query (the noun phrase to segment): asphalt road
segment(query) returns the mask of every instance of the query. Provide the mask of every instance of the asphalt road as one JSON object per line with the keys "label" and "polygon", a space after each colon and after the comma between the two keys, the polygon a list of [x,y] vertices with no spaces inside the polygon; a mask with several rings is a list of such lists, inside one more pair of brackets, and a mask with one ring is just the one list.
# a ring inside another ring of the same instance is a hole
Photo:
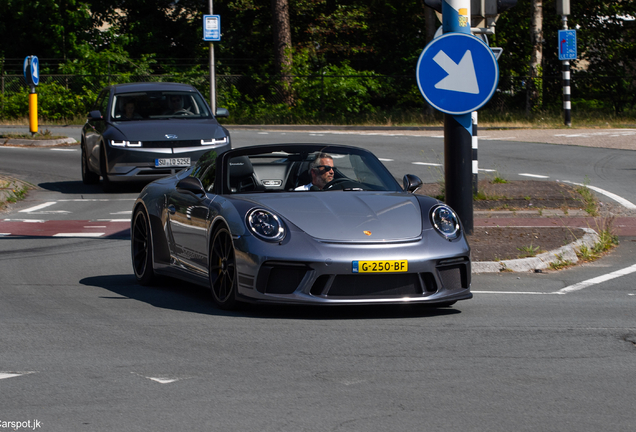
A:
{"label": "asphalt road", "polygon": [[[635,266],[636,238],[623,238],[614,253],[594,263],[550,274],[489,274],[473,276],[474,299],[441,310],[404,307],[320,308],[278,307],[250,307],[233,314],[214,309],[205,290],[169,279],[160,287],[138,287],[131,272],[129,239],[116,231],[97,237],[90,235],[129,218],[135,190],[109,194],[81,184],[77,146],[53,149],[0,147],[0,173],[32,182],[40,188],[0,216],[4,220],[31,220],[42,234],[0,238],[0,429],[30,421],[44,431],[173,430],[256,431],[449,431],[628,431],[636,424],[633,403],[636,396],[636,311]],[[636,153],[630,150],[484,139],[480,145],[480,166],[510,178],[524,178],[521,174],[545,175],[551,179],[585,181],[635,202],[634,184]],[[413,163],[436,163],[435,151],[441,158],[442,140],[434,137],[233,130],[234,145],[287,141],[325,141],[367,146],[379,155],[396,175],[408,172],[435,179],[436,166]],[[71,219],[84,235],[57,236],[43,228]]]}

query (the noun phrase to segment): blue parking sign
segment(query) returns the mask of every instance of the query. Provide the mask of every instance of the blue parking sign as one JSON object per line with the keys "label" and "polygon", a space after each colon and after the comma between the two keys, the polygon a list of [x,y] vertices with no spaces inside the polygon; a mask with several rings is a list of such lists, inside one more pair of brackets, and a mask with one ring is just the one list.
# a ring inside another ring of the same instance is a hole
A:
{"label": "blue parking sign", "polygon": [[220,32],[220,15],[203,15],[203,41],[221,41]]}

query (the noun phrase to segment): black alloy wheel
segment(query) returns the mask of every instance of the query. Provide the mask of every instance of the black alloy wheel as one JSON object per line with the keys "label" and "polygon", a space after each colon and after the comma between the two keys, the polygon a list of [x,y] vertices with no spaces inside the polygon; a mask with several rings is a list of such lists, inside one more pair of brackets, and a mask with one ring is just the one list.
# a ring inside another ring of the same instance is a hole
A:
{"label": "black alloy wheel", "polygon": [[137,280],[141,285],[149,285],[155,280],[155,275],[152,264],[152,239],[150,231],[150,226],[148,218],[144,210],[140,209],[134,213],[131,235],[131,253],[133,269]]}
{"label": "black alloy wheel", "polygon": [[214,302],[222,309],[227,310],[232,309],[236,307],[236,302],[237,278],[235,252],[231,235],[227,228],[224,227],[217,230],[214,235],[210,253],[209,277],[210,281],[210,287]]}
{"label": "black alloy wheel", "polygon": [[98,184],[100,176],[90,170],[88,164],[88,156],[84,145],[82,143],[81,148],[81,168],[82,178],[83,184],[89,185],[94,184]]}

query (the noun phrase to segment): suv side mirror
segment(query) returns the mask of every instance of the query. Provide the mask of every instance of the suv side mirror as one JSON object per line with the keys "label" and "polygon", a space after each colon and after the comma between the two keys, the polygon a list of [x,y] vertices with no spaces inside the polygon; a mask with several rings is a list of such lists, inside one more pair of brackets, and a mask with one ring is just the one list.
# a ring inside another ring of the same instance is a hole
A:
{"label": "suv side mirror", "polygon": [[217,108],[216,110],[215,117],[220,118],[225,118],[229,117],[229,113],[228,109],[224,108]]}
{"label": "suv side mirror", "polygon": [[96,110],[89,112],[88,117],[89,120],[103,120],[103,117],[100,111]]}

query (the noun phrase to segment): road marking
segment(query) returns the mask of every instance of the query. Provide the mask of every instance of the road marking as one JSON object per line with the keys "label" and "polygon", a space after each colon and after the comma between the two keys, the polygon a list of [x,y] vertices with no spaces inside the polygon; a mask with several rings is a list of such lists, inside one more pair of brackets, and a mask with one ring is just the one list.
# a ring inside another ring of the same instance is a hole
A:
{"label": "road marking", "polygon": [[534,174],[524,173],[520,173],[517,175],[523,176],[537,178],[541,178],[546,179],[550,177],[548,176]]}
{"label": "road marking", "polygon": [[59,151],[68,152],[72,152],[79,151],[76,149],[68,149],[56,148],[52,148],[51,151]]}
{"label": "road marking", "polygon": [[551,294],[553,293],[537,292],[521,292],[501,291],[471,291],[472,293],[477,294],[508,294],[529,295],[540,295]]}
{"label": "road marking", "polygon": [[496,170],[492,169],[480,169],[482,168],[478,169],[478,171],[491,172],[496,172]]}
{"label": "road marking", "polygon": [[567,183],[588,188],[606,196],[611,199],[612,199],[629,209],[636,209],[636,205],[625,199],[617,195],[594,186],[587,185],[573,182],[569,181],[563,181]]}
{"label": "road marking", "polygon": [[381,161],[386,162],[391,162],[395,160],[393,159],[381,158],[377,158]]}
{"label": "road marking", "polygon": [[573,292],[579,291],[589,287],[595,285],[623,276],[636,272],[636,264],[629,267],[603,275],[584,281],[574,284],[554,292],[523,292],[501,291],[470,291],[475,294],[505,294],[528,295],[564,295]]}
{"label": "road marking", "polygon": [[18,212],[25,212],[27,213],[35,211],[48,207],[57,203],[58,202],[48,202],[33,207],[21,210]]}
{"label": "road marking", "polygon": [[604,275],[581,282],[567,287],[553,293],[551,294],[566,294],[572,292],[581,290],[593,285],[602,283],[616,278],[636,272],[636,264],[629,267]]}
{"label": "road marking", "polygon": [[412,162],[412,164],[416,165],[433,166],[439,167],[443,165],[441,164],[435,163],[417,162]]}
{"label": "road marking", "polygon": [[86,232],[84,233],[58,233],[53,235],[52,237],[100,237],[106,234],[102,232],[98,233],[90,233]]}

